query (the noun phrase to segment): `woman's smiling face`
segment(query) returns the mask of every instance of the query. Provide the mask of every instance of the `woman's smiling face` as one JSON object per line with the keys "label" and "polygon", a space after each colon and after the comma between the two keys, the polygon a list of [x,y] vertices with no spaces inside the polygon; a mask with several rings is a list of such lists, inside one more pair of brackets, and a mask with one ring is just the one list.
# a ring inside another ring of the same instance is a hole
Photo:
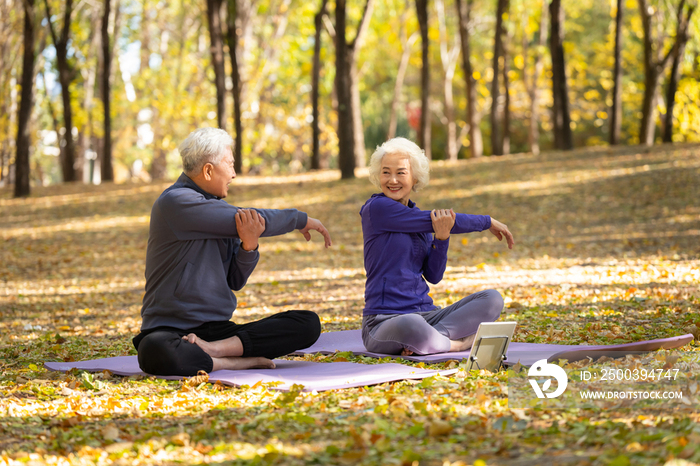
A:
{"label": "woman's smiling face", "polygon": [[398,153],[386,154],[382,157],[380,175],[380,184],[383,194],[392,199],[407,205],[411,191],[415,183],[412,173],[410,163],[408,156]]}

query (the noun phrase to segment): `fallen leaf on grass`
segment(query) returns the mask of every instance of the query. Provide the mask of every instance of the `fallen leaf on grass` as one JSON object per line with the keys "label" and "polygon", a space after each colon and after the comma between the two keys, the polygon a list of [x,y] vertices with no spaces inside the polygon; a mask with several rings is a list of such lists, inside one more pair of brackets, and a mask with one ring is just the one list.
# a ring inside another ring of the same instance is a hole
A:
{"label": "fallen leaf on grass", "polygon": [[182,432],[175,435],[174,435],[170,438],[170,442],[176,445],[183,446],[185,446],[189,444],[190,440],[190,436],[187,432]]}
{"label": "fallen leaf on grass", "polygon": [[110,423],[101,429],[100,432],[104,440],[109,440],[114,441],[118,440],[121,433],[118,427],[114,424]]}
{"label": "fallen leaf on grass", "polygon": [[453,428],[450,423],[440,419],[436,419],[428,423],[426,427],[429,437],[436,437],[440,436],[447,435],[452,432]]}

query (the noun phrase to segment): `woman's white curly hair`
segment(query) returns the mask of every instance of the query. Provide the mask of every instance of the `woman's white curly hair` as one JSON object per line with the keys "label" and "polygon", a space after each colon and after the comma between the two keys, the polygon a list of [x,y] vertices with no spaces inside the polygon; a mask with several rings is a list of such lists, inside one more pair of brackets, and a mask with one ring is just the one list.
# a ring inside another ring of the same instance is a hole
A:
{"label": "woman's white curly hair", "polygon": [[381,189],[380,178],[381,162],[385,154],[401,154],[406,156],[409,160],[412,176],[415,182],[412,189],[416,192],[428,185],[430,176],[430,169],[429,160],[421,148],[413,142],[405,138],[397,137],[387,141],[377,148],[370,158],[369,167],[369,179],[372,184]]}

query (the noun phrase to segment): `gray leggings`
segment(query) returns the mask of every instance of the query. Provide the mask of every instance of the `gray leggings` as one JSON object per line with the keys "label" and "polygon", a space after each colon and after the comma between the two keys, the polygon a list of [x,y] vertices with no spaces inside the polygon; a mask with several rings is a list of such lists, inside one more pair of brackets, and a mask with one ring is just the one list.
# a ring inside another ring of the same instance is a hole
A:
{"label": "gray leggings", "polygon": [[495,290],[489,289],[470,295],[451,305],[441,309],[437,308],[431,311],[405,314],[381,314],[364,316],[362,326],[362,338],[367,351],[388,354],[400,354],[404,348],[418,354],[428,354],[448,352],[450,348],[450,340],[457,340],[476,333],[480,322],[492,322],[498,319],[504,304],[502,296]]}

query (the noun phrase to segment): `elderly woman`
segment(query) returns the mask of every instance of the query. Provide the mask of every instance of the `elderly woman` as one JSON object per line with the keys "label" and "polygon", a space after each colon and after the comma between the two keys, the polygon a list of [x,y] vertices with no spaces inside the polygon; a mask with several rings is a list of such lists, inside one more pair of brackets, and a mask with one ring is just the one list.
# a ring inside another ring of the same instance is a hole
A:
{"label": "elderly woman", "polygon": [[470,295],[442,309],[434,305],[426,281],[436,284],[442,279],[446,266],[450,234],[488,230],[500,240],[505,238],[510,249],[514,243],[513,236],[503,223],[484,215],[455,214],[452,209],[420,210],[409,198],[411,191],[417,191],[427,185],[429,180],[429,162],[423,151],[414,143],[404,138],[395,138],[386,142],[375,151],[370,160],[370,181],[383,192],[372,195],[360,210],[364,242],[364,263],[366,271],[365,304],[363,313],[362,336],[365,347],[370,351],[389,354],[427,354],[468,350],[480,323],[496,321],[503,307],[503,299],[496,290],[486,290]]}

